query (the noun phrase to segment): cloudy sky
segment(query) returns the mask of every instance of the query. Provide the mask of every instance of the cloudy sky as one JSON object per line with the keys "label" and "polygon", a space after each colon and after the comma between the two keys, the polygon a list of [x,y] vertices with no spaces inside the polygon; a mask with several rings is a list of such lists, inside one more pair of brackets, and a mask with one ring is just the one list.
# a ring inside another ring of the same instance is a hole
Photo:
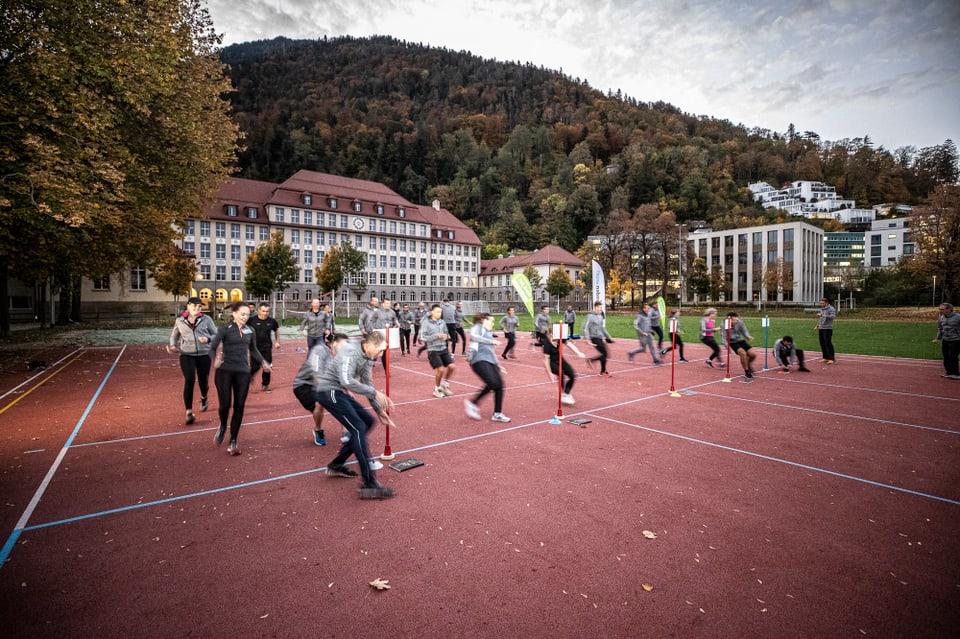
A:
{"label": "cloudy sky", "polygon": [[349,36],[389,35],[410,42],[468,52],[501,61],[530,62],[584,80],[599,91],[618,90],[643,102],[666,101],[689,113],[727,119],[737,124],[783,132],[791,122],[799,132],[814,131],[827,141],[868,136],[891,151],[907,144],[918,148],[939,144],[949,138],[960,146],[960,4],[955,0],[769,0],[765,2],[705,0],[207,0],[214,26],[228,44],[284,36],[295,39]]}

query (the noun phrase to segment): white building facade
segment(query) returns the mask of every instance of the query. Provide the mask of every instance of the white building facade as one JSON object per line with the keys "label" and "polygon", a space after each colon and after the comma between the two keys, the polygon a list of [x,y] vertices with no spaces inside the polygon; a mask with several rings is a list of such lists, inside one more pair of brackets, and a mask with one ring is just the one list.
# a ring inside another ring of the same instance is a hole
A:
{"label": "white building facade", "polygon": [[[822,297],[823,286],[824,232],[815,226],[799,221],[788,223],[719,231],[695,232],[687,236],[689,255],[704,259],[708,272],[722,271],[727,281],[728,296],[724,301],[736,303],[773,302],[801,305],[812,305]],[[775,272],[780,283],[776,295],[771,295],[766,284],[770,272]],[[685,290],[686,297],[693,298],[688,286]]]}
{"label": "white building facade", "polygon": [[864,245],[864,265],[868,268],[874,268],[895,265],[903,255],[912,255],[915,251],[915,244],[912,240],[909,225],[909,218],[895,218],[891,219],[878,220],[872,223],[870,230],[865,232]]}

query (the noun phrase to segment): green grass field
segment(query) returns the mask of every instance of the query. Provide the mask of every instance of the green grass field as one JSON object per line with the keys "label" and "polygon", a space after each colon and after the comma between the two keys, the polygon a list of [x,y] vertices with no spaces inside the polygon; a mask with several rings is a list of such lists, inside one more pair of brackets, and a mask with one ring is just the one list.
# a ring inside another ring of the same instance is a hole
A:
{"label": "green grass field", "polygon": [[[913,317],[908,321],[893,321],[860,318],[858,312],[839,316],[835,322],[833,342],[838,356],[844,353],[925,359],[941,359],[940,345],[932,343],[937,331],[934,316],[928,321],[921,321]],[[775,340],[784,335],[793,336],[799,349],[820,351],[814,313],[790,316],[782,313],[770,315],[768,347],[772,347]],[[614,338],[636,340],[636,332],[633,327],[634,313],[608,313],[607,328]],[[765,330],[759,317],[752,317],[740,309],[741,316],[754,339],[752,343],[757,349],[765,346]],[[686,343],[698,343],[700,312],[681,318],[681,331]],[[533,321],[529,315],[521,316],[520,331],[532,331]],[[339,320],[343,326],[355,326],[356,320]],[[576,328],[579,333],[584,314],[579,313]],[[552,317],[555,322],[561,321],[562,314],[553,313]],[[717,319],[722,319],[726,312],[722,308]]]}

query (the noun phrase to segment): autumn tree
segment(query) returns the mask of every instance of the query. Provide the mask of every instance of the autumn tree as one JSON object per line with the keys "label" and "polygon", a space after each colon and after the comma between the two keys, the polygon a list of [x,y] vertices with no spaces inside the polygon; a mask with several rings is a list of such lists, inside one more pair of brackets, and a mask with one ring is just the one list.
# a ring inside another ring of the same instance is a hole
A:
{"label": "autumn tree", "polygon": [[[237,150],[239,130],[229,117],[225,96],[231,89],[218,56],[219,40],[201,0],[158,0],[147,3],[118,0],[84,3],[55,0],[39,3],[28,0],[9,0],[0,5],[0,76],[5,84],[0,96],[0,279],[14,272],[23,282],[66,284],[82,276],[95,277],[127,270],[132,266],[153,268],[175,238],[182,220],[197,214],[211,200]],[[0,331],[8,331],[7,299],[0,300]]]}
{"label": "autumn tree", "polygon": [[170,245],[170,251],[161,257],[151,274],[155,284],[159,290],[174,296],[175,306],[177,297],[189,295],[194,281],[196,277],[197,267],[194,256],[185,253],[174,245]]}
{"label": "autumn tree", "polygon": [[913,273],[928,277],[936,277],[942,288],[937,302],[960,299],[960,186],[952,184],[938,186],[924,205],[914,209],[910,222],[911,234],[916,247],[916,253],[905,260],[905,264]]}
{"label": "autumn tree", "polygon": [[[367,262],[367,254],[355,248],[349,240],[329,249],[320,266],[316,268],[315,277],[316,281],[320,287],[321,291],[334,293],[351,280],[353,276],[358,275],[365,270]],[[360,281],[357,286],[365,288],[365,283]]]}
{"label": "autumn tree", "polygon": [[555,268],[549,275],[545,287],[548,293],[556,299],[559,308],[560,301],[570,293],[574,289],[574,284],[567,273],[563,268]]}
{"label": "autumn tree", "polygon": [[248,294],[256,298],[271,297],[274,292],[282,292],[288,288],[290,282],[297,281],[299,275],[297,262],[293,255],[292,250],[284,241],[282,231],[275,231],[267,242],[260,244],[254,251],[247,255],[246,266],[245,286]]}
{"label": "autumn tree", "polygon": [[710,293],[711,285],[710,275],[706,267],[706,261],[701,257],[694,258],[694,260],[685,278],[686,287],[698,297],[706,296]]}

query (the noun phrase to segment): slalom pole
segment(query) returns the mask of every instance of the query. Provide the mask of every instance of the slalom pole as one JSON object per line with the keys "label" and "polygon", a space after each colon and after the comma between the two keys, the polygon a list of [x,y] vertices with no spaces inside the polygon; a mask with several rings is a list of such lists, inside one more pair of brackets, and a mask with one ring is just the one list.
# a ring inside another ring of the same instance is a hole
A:
{"label": "slalom pole", "polygon": [[[385,352],[385,393],[389,399],[390,393],[390,339],[390,327],[385,327],[385,333],[387,345]],[[388,422],[385,426],[385,447],[380,459],[387,460],[391,460],[395,458],[390,445],[390,427]],[[384,407],[385,410],[389,416],[389,407]]]}
{"label": "slalom pole", "polygon": [[552,424],[560,424],[564,416],[562,408],[563,367],[562,369],[563,359],[563,341],[562,336],[565,325],[561,324],[553,324],[553,333],[559,333],[560,337],[558,341],[558,383],[557,410],[554,417],[548,422]]}
{"label": "slalom pole", "polygon": [[726,332],[726,345],[727,349],[726,366],[726,375],[722,381],[728,383],[732,382],[730,375],[730,344],[731,340],[730,337],[731,321],[729,317],[724,319],[723,328]]}
{"label": "slalom pole", "polygon": [[763,371],[769,370],[768,363],[769,332],[769,316],[765,316],[762,320],[762,323],[765,329],[765,343],[764,347],[765,351],[764,366]]}
{"label": "slalom pole", "polygon": [[676,354],[676,337],[678,329],[678,318],[674,316],[669,319],[669,328],[671,335],[671,377],[670,396],[678,398],[682,396],[675,390],[675,376]]}

